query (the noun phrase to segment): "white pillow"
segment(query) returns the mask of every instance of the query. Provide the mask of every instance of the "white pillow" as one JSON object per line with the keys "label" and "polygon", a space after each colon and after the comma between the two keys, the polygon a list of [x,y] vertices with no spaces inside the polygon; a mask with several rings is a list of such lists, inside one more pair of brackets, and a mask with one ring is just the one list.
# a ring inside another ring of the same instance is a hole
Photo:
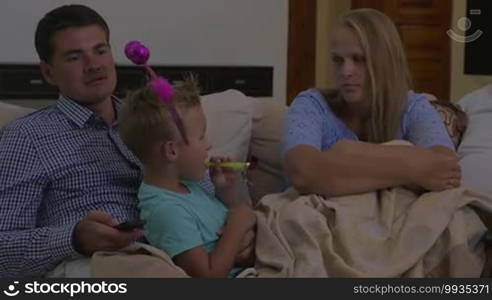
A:
{"label": "white pillow", "polygon": [[492,125],[492,84],[484,87],[464,96],[457,104],[467,113],[469,119],[467,129],[458,148],[458,154],[460,158],[460,165],[462,169],[462,184],[467,187],[492,197],[492,135],[491,131]]}
{"label": "white pillow", "polygon": [[235,90],[228,90],[223,92],[206,95],[201,97],[201,101],[207,120],[207,136],[211,146],[210,155],[215,156],[229,156],[232,160],[245,161],[247,158],[251,135],[253,108],[252,100],[239,91]]}
{"label": "white pillow", "polygon": [[18,106],[3,102],[0,102],[0,129],[2,128],[6,125],[11,121],[20,117],[28,114],[34,111],[35,111],[35,109]]}

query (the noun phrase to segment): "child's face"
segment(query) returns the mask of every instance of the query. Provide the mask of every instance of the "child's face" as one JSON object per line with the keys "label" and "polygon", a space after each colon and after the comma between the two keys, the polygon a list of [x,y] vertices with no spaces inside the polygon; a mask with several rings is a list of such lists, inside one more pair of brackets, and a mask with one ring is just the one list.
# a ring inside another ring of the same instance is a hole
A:
{"label": "child's face", "polygon": [[187,110],[183,116],[183,120],[186,132],[188,143],[181,146],[178,162],[178,166],[180,171],[180,178],[187,180],[198,180],[202,179],[206,171],[206,167],[204,163],[207,159],[210,146],[206,137],[206,118],[201,106],[197,106]]}

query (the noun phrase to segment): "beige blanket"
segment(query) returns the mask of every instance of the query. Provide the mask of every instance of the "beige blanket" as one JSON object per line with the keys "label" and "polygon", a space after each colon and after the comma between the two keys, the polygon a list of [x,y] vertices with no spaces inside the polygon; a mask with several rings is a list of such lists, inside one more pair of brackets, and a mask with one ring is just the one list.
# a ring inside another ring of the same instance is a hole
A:
{"label": "beige blanket", "polygon": [[154,247],[140,243],[136,243],[128,247],[119,251],[97,252],[92,256],[91,263],[91,276],[98,278],[178,278],[189,277],[183,270],[176,266],[168,255],[162,251]]}
{"label": "beige blanket", "polygon": [[265,196],[257,207],[258,227],[256,252],[257,260],[255,267],[261,277],[480,277],[485,260],[484,248],[481,239],[487,230],[471,206],[488,213],[492,212],[492,202],[485,197],[461,188],[435,193],[428,193],[418,196],[411,191],[400,188],[395,188],[377,192],[326,199],[317,195],[300,196],[292,189],[280,194]]}
{"label": "beige blanket", "polygon": [[[316,195],[300,196],[293,190],[264,197],[257,207],[258,227],[256,250],[257,260],[255,267],[261,277],[479,277],[485,261],[483,245],[480,241],[487,229],[473,209],[488,213],[492,212],[492,201],[464,189],[457,189],[436,193],[427,193],[419,197],[411,191],[397,188],[378,192],[327,199]],[[165,253],[148,245],[136,244],[117,252],[97,252],[91,260],[92,277],[188,277]]]}

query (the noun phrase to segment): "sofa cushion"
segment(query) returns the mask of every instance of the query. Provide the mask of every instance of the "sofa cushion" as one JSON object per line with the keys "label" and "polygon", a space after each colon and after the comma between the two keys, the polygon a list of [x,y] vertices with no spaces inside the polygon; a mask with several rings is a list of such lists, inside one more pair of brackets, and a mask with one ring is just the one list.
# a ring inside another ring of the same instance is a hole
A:
{"label": "sofa cushion", "polygon": [[461,142],[463,135],[466,130],[468,121],[467,114],[459,108],[460,107],[450,102],[442,100],[434,100],[430,102],[434,107],[440,115],[443,121],[449,135],[455,147],[457,148]]}
{"label": "sofa cushion", "polygon": [[286,187],[286,180],[282,169],[281,150],[281,141],[283,133],[283,125],[287,110],[285,104],[270,100],[250,99],[254,104],[254,108],[252,132],[250,147],[250,156],[254,158],[257,162],[256,168],[251,169],[247,174],[248,180],[250,184],[249,190],[253,203],[257,203],[264,195],[281,192]]}
{"label": "sofa cushion", "polygon": [[18,106],[3,102],[0,102],[0,129],[12,121],[20,117],[28,114],[34,111],[35,111],[35,109]]}

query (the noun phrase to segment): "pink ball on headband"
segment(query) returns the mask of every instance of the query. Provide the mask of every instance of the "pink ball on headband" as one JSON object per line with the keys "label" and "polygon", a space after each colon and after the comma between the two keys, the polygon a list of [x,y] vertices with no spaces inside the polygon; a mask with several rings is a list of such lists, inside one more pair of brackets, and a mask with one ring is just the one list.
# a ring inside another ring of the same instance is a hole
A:
{"label": "pink ball on headband", "polygon": [[138,65],[145,65],[147,62],[150,56],[150,52],[148,48],[146,47],[141,43],[137,41],[131,41],[126,44],[125,49],[125,54],[128,59],[134,63]]}
{"label": "pink ball on headband", "polygon": [[172,100],[173,92],[173,87],[169,82],[168,80],[162,77],[158,77],[158,78],[151,81],[150,84],[152,88],[156,94],[159,98],[160,99],[165,102],[168,102]]}
{"label": "pink ball on headband", "polygon": [[125,54],[129,60],[138,65],[143,65],[147,70],[151,78],[150,85],[160,100],[168,104],[172,99],[173,93],[173,87],[168,80],[162,77],[156,75],[154,72],[147,64],[150,54],[148,48],[138,41],[131,41],[126,44],[125,49]]}
{"label": "pink ball on headband", "polygon": [[149,74],[150,76],[150,80],[149,84],[152,89],[160,101],[166,105],[170,112],[173,119],[185,142],[188,143],[184,126],[182,121],[176,109],[173,104],[172,99],[174,91],[173,87],[168,80],[156,74],[147,64],[147,62],[150,56],[150,50],[138,41],[131,41],[125,45],[125,54],[129,60],[138,65],[143,65]]}

